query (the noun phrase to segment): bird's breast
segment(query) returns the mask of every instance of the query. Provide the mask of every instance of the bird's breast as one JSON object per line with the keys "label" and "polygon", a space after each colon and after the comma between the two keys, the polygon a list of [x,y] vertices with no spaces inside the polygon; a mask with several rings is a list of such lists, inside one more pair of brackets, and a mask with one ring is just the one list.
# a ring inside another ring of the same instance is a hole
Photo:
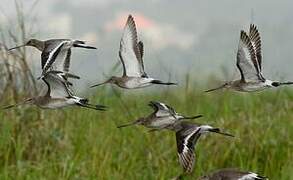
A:
{"label": "bird's breast", "polygon": [[238,86],[233,88],[238,91],[248,92],[252,92],[264,90],[265,89],[270,87],[268,86],[263,82],[249,82],[241,84]]}
{"label": "bird's breast", "polygon": [[167,117],[159,117],[159,118],[157,117],[153,119],[150,121],[149,122],[147,125],[147,127],[152,128],[164,128],[173,124],[177,121],[176,120],[174,117],[170,116],[165,116]]}
{"label": "bird's breast", "polygon": [[135,77],[127,77],[127,78],[121,85],[125,87],[123,88],[133,89],[146,87],[151,85],[151,83],[149,83],[153,80],[151,78],[147,78]]}
{"label": "bird's breast", "polygon": [[75,104],[74,103],[67,99],[59,98],[61,99],[57,98],[59,99],[52,99],[48,101],[49,102],[43,104],[39,104],[38,106],[45,109],[56,109],[65,107],[71,105]]}

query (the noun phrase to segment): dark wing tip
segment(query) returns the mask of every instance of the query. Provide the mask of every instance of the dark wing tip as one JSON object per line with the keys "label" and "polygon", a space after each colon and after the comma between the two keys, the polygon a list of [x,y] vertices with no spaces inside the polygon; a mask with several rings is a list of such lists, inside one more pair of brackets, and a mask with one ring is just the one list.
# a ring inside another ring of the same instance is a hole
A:
{"label": "dark wing tip", "polygon": [[178,153],[179,159],[179,161],[185,173],[189,174],[193,172],[193,169],[195,160],[195,156],[193,150],[190,149],[186,152]]}
{"label": "dark wing tip", "polygon": [[140,41],[138,42],[138,46],[140,53],[142,59],[144,52],[144,46],[142,41]]}
{"label": "dark wing tip", "polygon": [[151,104],[158,103],[156,101],[152,101],[148,102]]}
{"label": "dark wing tip", "polygon": [[254,24],[250,24],[250,29],[253,30],[257,30],[257,26]]}
{"label": "dark wing tip", "polygon": [[244,30],[241,30],[240,35],[240,39],[244,41],[250,40],[249,39],[249,38],[247,34]]}
{"label": "dark wing tip", "polygon": [[133,20],[133,17],[130,13],[128,16],[128,20],[131,19]]}
{"label": "dark wing tip", "polygon": [[260,43],[260,34],[258,30],[256,25],[252,24],[250,26],[249,32],[249,36],[251,40],[257,43]]}
{"label": "dark wing tip", "polygon": [[153,107],[154,105],[154,101],[150,101],[148,104],[148,106]]}
{"label": "dark wing tip", "polygon": [[142,47],[143,47],[143,43],[144,42],[140,41],[137,43]]}
{"label": "dark wing tip", "polygon": [[253,33],[253,34],[257,33],[258,35],[259,32],[257,26],[254,24],[250,24],[249,33]]}
{"label": "dark wing tip", "polygon": [[160,102],[154,101],[150,101],[148,105],[152,107],[157,107],[157,104]]}
{"label": "dark wing tip", "polygon": [[255,53],[253,51],[253,46],[251,40],[245,31],[241,30],[240,36],[240,40],[245,44],[251,53]]}
{"label": "dark wing tip", "polygon": [[134,27],[135,28],[136,27],[134,19],[132,15],[129,15],[126,23],[127,24]]}

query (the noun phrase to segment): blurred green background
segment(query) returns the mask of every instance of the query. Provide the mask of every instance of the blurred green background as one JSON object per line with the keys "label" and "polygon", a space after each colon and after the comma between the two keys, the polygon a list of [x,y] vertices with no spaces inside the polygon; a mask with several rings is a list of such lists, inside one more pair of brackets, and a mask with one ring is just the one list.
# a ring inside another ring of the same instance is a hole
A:
{"label": "blurred green background", "polygon": [[220,168],[235,167],[256,172],[267,176],[273,180],[289,180],[293,175],[292,149],[293,127],[292,123],[293,113],[293,95],[292,90],[286,89],[267,91],[262,93],[248,94],[228,92],[222,92],[210,94],[203,94],[201,90],[194,88],[185,89],[181,88],[167,89],[160,92],[143,93],[143,91],[121,93],[116,94],[110,90],[101,89],[91,100],[110,106],[108,112],[101,112],[78,108],[67,108],[63,110],[39,110],[35,107],[22,107],[0,113],[1,122],[0,139],[0,158],[1,162],[0,173],[0,179],[170,179],[180,174],[182,170],[177,158],[175,134],[169,130],[150,133],[146,128],[135,126],[122,129],[115,128],[117,126],[153,112],[147,105],[147,101],[154,100],[165,102],[175,108],[179,112],[187,115],[204,114],[203,118],[198,119],[194,122],[212,125],[234,134],[237,138],[230,138],[215,134],[203,135],[196,147],[196,163],[194,173],[184,179],[191,179]]}
{"label": "blurred green background", "polygon": [[[31,48],[22,48],[16,51],[7,52],[7,48],[25,43],[29,38],[49,39],[54,38],[69,38],[85,40],[90,44],[98,47],[98,51],[73,50],[71,72],[81,76],[81,80],[73,82],[78,96],[90,98],[91,103],[105,104],[110,108],[107,112],[101,112],[73,107],[60,110],[41,110],[36,107],[24,106],[4,111],[0,109],[0,179],[130,179],[170,179],[183,173],[178,161],[174,131],[164,131],[149,133],[147,129],[135,126],[117,130],[116,126],[136,119],[153,112],[147,105],[149,101],[154,100],[168,104],[180,113],[188,115],[201,114],[205,117],[193,121],[199,123],[213,125],[233,134],[237,138],[229,138],[214,134],[203,135],[196,146],[196,162],[193,174],[183,179],[195,179],[200,176],[218,169],[233,167],[255,172],[267,176],[272,180],[291,180],[293,176],[293,88],[272,89],[257,93],[238,93],[230,91],[223,91],[207,94],[202,91],[218,86],[224,80],[237,79],[239,73],[235,65],[240,29],[247,30],[251,22],[258,26],[262,39],[264,77],[276,80],[292,80],[292,49],[293,17],[291,0],[272,1],[262,0],[258,1],[250,0],[245,1],[235,0],[213,1],[192,0],[180,1],[156,0],[145,1],[127,0],[63,0],[1,0],[0,7],[0,105],[2,106],[20,101],[25,98],[44,93],[46,89],[43,83],[35,79],[40,73],[40,53]],[[178,87],[155,86],[139,90],[124,90],[107,86],[89,90],[89,86],[102,81],[110,75],[121,75],[121,69],[118,60],[119,43],[127,15],[132,14],[136,22],[140,41],[144,42],[145,48],[144,63],[146,71],[152,77],[179,83]]]}

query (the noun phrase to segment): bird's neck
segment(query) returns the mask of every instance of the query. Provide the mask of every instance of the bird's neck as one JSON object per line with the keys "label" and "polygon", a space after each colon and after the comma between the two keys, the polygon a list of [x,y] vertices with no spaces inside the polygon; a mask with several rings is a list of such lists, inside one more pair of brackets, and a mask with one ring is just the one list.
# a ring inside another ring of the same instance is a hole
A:
{"label": "bird's neck", "polygon": [[35,40],[35,44],[34,48],[35,46],[38,50],[43,51],[45,47],[45,42],[40,40]]}

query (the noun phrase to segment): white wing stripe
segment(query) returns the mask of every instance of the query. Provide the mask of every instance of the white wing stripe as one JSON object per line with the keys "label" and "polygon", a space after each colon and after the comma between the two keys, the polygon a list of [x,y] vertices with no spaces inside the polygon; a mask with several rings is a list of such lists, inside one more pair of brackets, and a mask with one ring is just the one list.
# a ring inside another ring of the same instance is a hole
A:
{"label": "white wing stripe", "polygon": [[137,37],[137,33],[135,23],[131,15],[127,18],[127,22],[124,28],[124,30],[123,35],[120,42],[120,48],[119,53],[121,58],[120,58],[124,67],[124,75],[126,75],[132,77],[140,77],[145,74],[143,70],[142,64],[140,62],[141,60],[137,58],[141,58],[141,57],[138,46]]}
{"label": "white wing stripe", "polygon": [[254,179],[258,178],[259,179],[257,174],[255,173],[252,173],[245,175],[238,179],[239,180],[250,180],[252,178],[256,178]]}
{"label": "white wing stripe", "polygon": [[47,71],[49,68],[49,66],[53,64],[55,60],[56,59],[52,59],[55,54],[61,47],[62,46],[66,43],[66,41],[62,41],[58,46],[55,46],[57,47],[53,49],[49,54],[49,56],[43,69],[45,70],[43,71]]}
{"label": "white wing stripe", "polygon": [[183,152],[188,152],[189,148],[187,147],[188,141],[191,137],[192,136],[197,132],[199,128],[196,128],[196,129],[189,134],[189,135],[184,138],[183,147],[184,145]]}

